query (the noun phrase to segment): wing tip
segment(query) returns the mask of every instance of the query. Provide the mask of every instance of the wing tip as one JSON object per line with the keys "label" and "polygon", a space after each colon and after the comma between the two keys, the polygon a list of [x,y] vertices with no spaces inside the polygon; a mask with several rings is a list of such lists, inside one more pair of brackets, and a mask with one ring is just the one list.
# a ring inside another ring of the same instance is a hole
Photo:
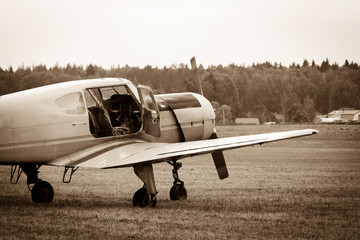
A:
{"label": "wing tip", "polygon": [[314,129],[312,130],[312,134],[316,134],[320,131]]}

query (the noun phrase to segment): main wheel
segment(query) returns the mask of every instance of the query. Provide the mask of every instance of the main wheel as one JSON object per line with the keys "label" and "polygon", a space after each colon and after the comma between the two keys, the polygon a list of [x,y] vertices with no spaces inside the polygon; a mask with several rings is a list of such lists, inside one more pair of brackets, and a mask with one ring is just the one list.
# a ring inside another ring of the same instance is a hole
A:
{"label": "main wheel", "polygon": [[155,196],[151,201],[149,194],[147,192],[146,188],[141,188],[137,191],[136,191],[133,197],[133,206],[136,207],[138,206],[143,208],[144,207],[149,206],[154,207],[156,206],[156,202],[157,200]]}
{"label": "main wheel", "polygon": [[173,200],[186,200],[187,198],[187,191],[183,184],[174,184],[171,189],[170,192],[170,199]]}
{"label": "main wheel", "polygon": [[52,202],[54,196],[54,192],[52,187],[51,184],[45,181],[39,181],[33,186],[31,194],[33,202],[45,203],[49,203]]}

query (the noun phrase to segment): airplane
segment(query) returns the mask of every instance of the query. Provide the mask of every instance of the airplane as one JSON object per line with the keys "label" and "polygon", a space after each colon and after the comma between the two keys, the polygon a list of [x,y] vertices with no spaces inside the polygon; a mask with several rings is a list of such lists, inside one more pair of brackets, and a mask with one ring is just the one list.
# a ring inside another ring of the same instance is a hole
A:
{"label": "airplane", "polygon": [[33,202],[38,203],[49,203],[53,201],[54,191],[50,183],[38,177],[39,170],[42,165],[64,167],[62,182],[69,183],[74,173],[80,168],[89,168],[106,169],[131,167],[144,184],[133,196],[133,206],[143,207],[148,206],[155,207],[157,202],[157,192],[152,164],[167,162],[171,165],[174,181],[170,193],[170,200],[182,200],[187,198],[187,192],[183,182],[179,177],[178,171],[182,166],[180,159],[202,154],[211,154],[220,180],[229,176],[223,153],[224,150],[256,145],[292,138],[313,135],[319,131],[310,129],[231,137],[218,138],[215,127],[215,114],[212,105],[202,94],[200,79],[197,70],[195,58],[191,58],[191,63],[200,93],[185,92],[181,93],[154,94],[150,87],[142,85],[135,86],[131,81],[120,78],[105,78],[78,80],[53,84],[0,96],[0,165],[11,165],[10,174],[10,182],[16,184],[24,171]]}

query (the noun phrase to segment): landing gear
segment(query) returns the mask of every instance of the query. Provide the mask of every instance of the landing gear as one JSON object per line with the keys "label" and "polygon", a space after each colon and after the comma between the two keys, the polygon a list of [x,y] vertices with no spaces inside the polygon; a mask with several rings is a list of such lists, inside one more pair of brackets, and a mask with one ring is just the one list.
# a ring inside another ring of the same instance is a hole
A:
{"label": "landing gear", "polygon": [[151,164],[147,165],[134,166],[134,171],[137,176],[143,181],[144,185],[144,186],[137,191],[135,193],[133,199],[133,206],[136,207],[144,207],[148,206],[155,207],[157,199],[156,198],[157,193],[153,171],[153,168]]}
{"label": "landing gear", "polygon": [[169,161],[168,163],[173,166],[173,170],[172,170],[174,181],[173,185],[170,191],[170,199],[173,200],[186,200],[187,198],[187,191],[184,185],[184,182],[179,179],[178,170],[182,167],[182,163],[175,160],[171,162]]}
{"label": "landing gear", "polygon": [[133,206],[136,207],[138,207],[137,206],[142,208],[147,206],[156,207],[156,201],[157,203],[156,194],[149,194],[147,193],[147,189],[144,187],[135,192],[133,199]]}
{"label": "landing gear", "polygon": [[33,202],[40,203],[48,203],[52,202],[54,196],[54,192],[52,187],[51,184],[38,178],[38,170],[40,167],[40,165],[36,165],[31,164],[27,165],[19,165],[22,170],[27,176],[27,183],[30,187],[30,184],[34,184],[34,185],[31,190],[31,195]]}
{"label": "landing gear", "polygon": [[173,200],[186,200],[187,198],[187,192],[186,188],[185,188],[183,183],[181,184],[174,184],[170,191],[170,199]]}

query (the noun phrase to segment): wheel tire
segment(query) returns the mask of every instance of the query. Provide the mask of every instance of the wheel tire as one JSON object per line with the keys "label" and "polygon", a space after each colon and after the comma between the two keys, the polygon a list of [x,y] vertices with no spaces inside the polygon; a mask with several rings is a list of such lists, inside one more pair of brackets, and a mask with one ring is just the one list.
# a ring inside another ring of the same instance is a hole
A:
{"label": "wheel tire", "polygon": [[138,206],[143,208],[144,207],[148,205],[149,205],[150,200],[149,195],[147,192],[146,188],[140,188],[140,189],[136,191],[133,197],[133,206],[136,207]]}
{"label": "wheel tire", "polygon": [[45,203],[49,203],[52,202],[54,196],[54,192],[52,187],[51,184],[45,181],[39,181],[33,186],[31,194],[33,202]]}
{"label": "wheel tire", "polygon": [[147,207],[147,206],[156,207],[157,199],[155,195],[151,201],[150,196],[147,192],[146,188],[142,188],[135,192],[133,199],[133,206],[136,207],[138,207],[137,206],[142,208]]}
{"label": "wheel tire", "polygon": [[171,189],[170,192],[170,199],[173,200],[186,200],[187,198],[187,191],[183,184],[174,184]]}

